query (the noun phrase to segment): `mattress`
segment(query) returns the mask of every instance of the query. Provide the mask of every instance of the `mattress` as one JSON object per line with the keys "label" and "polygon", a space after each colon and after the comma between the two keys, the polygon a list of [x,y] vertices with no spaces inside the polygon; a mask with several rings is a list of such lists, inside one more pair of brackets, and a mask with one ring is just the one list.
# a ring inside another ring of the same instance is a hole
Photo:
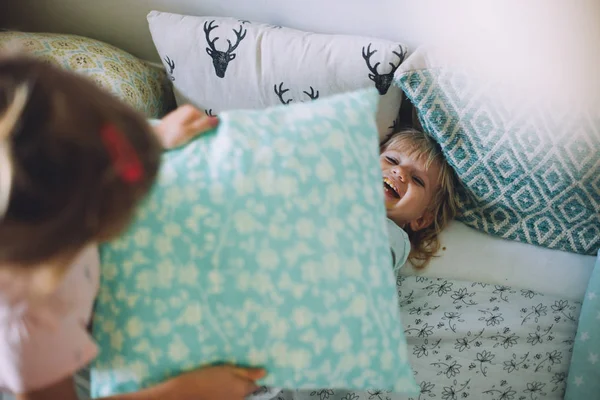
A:
{"label": "mattress", "polygon": [[421,272],[406,265],[401,271],[401,275],[415,275],[509,286],[515,288],[533,290],[537,292],[562,298],[581,301],[583,297],[595,263],[595,257],[548,249],[532,245],[505,240],[484,234],[455,221],[441,234],[442,249],[437,257]]}

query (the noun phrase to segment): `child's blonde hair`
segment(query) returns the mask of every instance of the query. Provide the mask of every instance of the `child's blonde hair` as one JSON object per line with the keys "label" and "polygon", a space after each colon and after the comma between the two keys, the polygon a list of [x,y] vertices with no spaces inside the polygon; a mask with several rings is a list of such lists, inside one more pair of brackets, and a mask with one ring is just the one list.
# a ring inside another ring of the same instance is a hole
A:
{"label": "child's blonde hair", "polygon": [[403,148],[408,156],[423,160],[427,169],[434,163],[440,167],[439,184],[428,210],[434,215],[432,225],[417,231],[411,230],[408,224],[405,228],[411,242],[411,249],[408,259],[415,268],[424,268],[440,249],[439,234],[457,214],[457,205],[455,189],[457,182],[454,172],[445,159],[439,145],[430,137],[417,129],[404,129],[396,133],[391,134],[382,144],[381,148],[382,152],[392,146]]}
{"label": "child's blonde hair", "polygon": [[[128,225],[138,204],[151,188],[157,174],[162,149],[146,120],[132,109],[85,78],[36,59],[17,55],[0,56],[0,134],[3,162],[11,167],[10,182],[2,185],[3,210],[0,216],[0,265],[34,267],[49,260],[73,254],[92,242],[113,237]],[[124,171],[122,161],[126,159],[135,163],[135,168]]]}

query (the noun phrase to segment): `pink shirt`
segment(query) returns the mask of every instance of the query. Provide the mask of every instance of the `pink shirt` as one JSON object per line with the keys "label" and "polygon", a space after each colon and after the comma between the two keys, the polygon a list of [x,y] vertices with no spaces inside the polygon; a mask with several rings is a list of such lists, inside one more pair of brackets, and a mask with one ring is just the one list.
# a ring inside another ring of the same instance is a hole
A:
{"label": "pink shirt", "polygon": [[99,286],[99,258],[97,248],[93,246],[82,251],[70,267],[61,283],[54,293],[40,301],[34,302],[27,300],[27,282],[8,275],[0,275],[0,391],[19,393],[27,392],[48,386],[72,375],[91,361],[97,355],[97,348],[86,329],[90,321],[94,300]]}

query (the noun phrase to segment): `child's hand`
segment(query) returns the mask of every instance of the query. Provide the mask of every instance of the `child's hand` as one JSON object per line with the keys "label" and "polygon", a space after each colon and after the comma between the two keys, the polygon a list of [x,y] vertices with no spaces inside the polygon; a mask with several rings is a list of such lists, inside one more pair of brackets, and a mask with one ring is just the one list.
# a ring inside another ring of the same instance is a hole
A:
{"label": "child's hand", "polygon": [[165,116],[159,125],[155,127],[156,133],[164,148],[171,149],[182,145],[188,142],[197,136],[217,126],[218,124],[218,118],[206,116],[203,112],[190,105],[185,105],[178,108]]}
{"label": "child's hand", "polygon": [[259,388],[254,381],[261,379],[265,376],[265,371],[261,369],[243,368],[228,366],[217,366],[204,368],[181,375],[166,383],[167,394],[166,399],[188,400],[242,400],[246,397],[254,392]]}

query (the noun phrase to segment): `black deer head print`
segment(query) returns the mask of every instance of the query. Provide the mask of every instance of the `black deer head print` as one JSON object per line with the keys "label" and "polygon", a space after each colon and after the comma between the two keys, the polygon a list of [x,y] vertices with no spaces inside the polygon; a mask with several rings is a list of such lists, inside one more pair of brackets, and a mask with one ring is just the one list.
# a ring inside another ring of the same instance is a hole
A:
{"label": "black deer head print", "polygon": [[204,30],[208,46],[206,50],[208,54],[212,59],[216,74],[220,78],[224,78],[229,63],[236,58],[236,54],[234,52],[245,37],[247,32],[243,27],[244,26],[240,24],[239,31],[234,29],[233,30],[236,36],[236,40],[234,45],[229,39],[227,39],[228,45],[228,49],[225,51],[216,50],[215,43],[219,38],[218,36],[211,40],[210,37],[211,32],[219,26],[214,24],[217,22],[213,19],[212,21],[204,23]]}
{"label": "black deer head print", "polygon": [[[285,101],[284,96],[290,89],[284,89],[283,87],[284,83],[282,82],[278,85],[274,85],[274,91],[277,96],[282,104],[286,105],[293,101],[295,100],[291,98],[286,100]],[[310,87],[310,92],[306,91],[302,92],[307,95],[311,99],[309,100],[314,100],[319,98],[319,91],[314,89],[311,85]]]}
{"label": "black deer head print", "polygon": [[212,109],[206,109],[204,110],[206,115],[210,117],[215,117],[216,115],[214,114]]}
{"label": "black deer head print", "polygon": [[388,91],[393,81],[394,74],[405,58],[406,54],[402,46],[399,46],[400,52],[392,51],[399,59],[397,66],[393,62],[388,63],[391,67],[391,71],[385,74],[380,74],[377,69],[381,62],[377,62],[373,67],[370,62],[370,57],[378,51],[376,50],[371,50],[372,43],[370,43],[367,48],[363,46],[362,51],[362,55],[370,71],[369,77],[375,84],[375,86],[381,95],[385,95]]}
{"label": "black deer head print", "polygon": [[175,64],[173,60],[171,60],[167,55],[164,59],[164,60],[168,67],[168,75],[170,80],[173,81],[175,80],[173,73],[175,68]]}

